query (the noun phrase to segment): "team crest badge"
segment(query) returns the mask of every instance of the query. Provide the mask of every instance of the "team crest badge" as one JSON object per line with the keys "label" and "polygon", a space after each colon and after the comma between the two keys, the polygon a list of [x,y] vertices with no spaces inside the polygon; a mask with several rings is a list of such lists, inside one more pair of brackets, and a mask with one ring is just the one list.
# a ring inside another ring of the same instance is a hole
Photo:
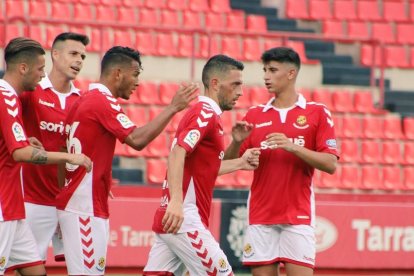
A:
{"label": "team crest badge", "polygon": [[228,272],[229,270],[226,260],[222,258],[219,258],[218,263],[219,267],[219,271],[222,273]]}
{"label": "team crest badge", "polygon": [[308,123],[307,125],[307,120],[306,116],[302,115],[298,116],[295,123],[293,124],[294,126],[295,127],[299,129],[305,129],[309,127]]}
{"label": "team crest badge", "polygon": [[104,257],[100,257],[102,258],[99,258],[96,268],[100,271],[103,271],[105,268],[106,262]]}
{"label": "team crest badge", "polygon": [[6,259],[3,255],[1,258],[0,256],[0,271],[4,271],[6,266]]}
{"label": "team crest badge", "polygon": [[245,258],[248,258],[254,255],[253,247],[252,247],[250,243],[246,243],[248,244],[245,244],[243,251],[243,254]]}

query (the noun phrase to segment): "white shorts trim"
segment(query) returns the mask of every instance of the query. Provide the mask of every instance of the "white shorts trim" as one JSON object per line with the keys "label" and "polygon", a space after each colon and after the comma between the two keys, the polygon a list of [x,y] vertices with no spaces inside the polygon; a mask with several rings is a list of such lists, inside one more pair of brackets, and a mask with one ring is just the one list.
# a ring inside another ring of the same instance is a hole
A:
{"label": "white shorts trim", "polygon": [[246,229],[244,240],[243,261],[243,265],[264,265],[279,262],[285,262],[292,263],[312,268],[314,268],[316,251],[315,244],[315,238],[314,227],[307,225],[282,225],[249,225]]}

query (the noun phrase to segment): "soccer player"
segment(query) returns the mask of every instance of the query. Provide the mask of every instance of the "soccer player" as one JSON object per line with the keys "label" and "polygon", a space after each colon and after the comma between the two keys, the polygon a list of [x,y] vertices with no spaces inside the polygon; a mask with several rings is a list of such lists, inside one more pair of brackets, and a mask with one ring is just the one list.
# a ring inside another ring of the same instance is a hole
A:
{"label": "soccer player", "polygon": [[256,168],[260,151],[256,149],[252,149],[245,153],[242,158],[222,162],[224,151],[223,128],[220,116],[223,111],[232,109],[242,94],[242,72],[244,65],[230,57],[223,55],[217,55],[210,58],[203,68],[202,79],[205,90],[204,96],[199,96],[199,102],[186,113],[179,124],[168,160],[167,178],[163,185],[163,197],[154,217],[153,230],[156,234],[155,241],[149,255],[149,259],[144,270],[144,275],[184,275],[187,268],[190,275],[233,275],[232,269],[219,245],[208,229],[208,222],[213,190],[217,176],[240,169],[251,170]]}
{"label": "soccer player", "polygon": [[105,271],[106,257],[109,228],[108,196],[110,191],[112,163],[116,139],[138,150],[142,149],[162,131],[175,114],[185,108],[196,96],[197,84],[182,84],[169,104],[152,122],[137,128],[124,113],[116,98],[128,99],[139,84],[139,76],[142,69],[140,53],[128,47],[115,46],[106,52],[101,63],[101,70],[100,83],[91,84],[89,92],[84,94],[73,106],[69,112],[67,119],[67,148],[69,152],[84,153],[90,156],[94,164],[91,172],[87,173],[76,166],[66,166],[66,172],[65,187],[61,190],[57,197],[58,216],[63,238],[65,258],[69,275],[103,275]]}
{"label": "soccer player", "polygon": [[315,263],[314,202],[312,179],[315,168],[331,174],[335,173],[338,156],[333,122],[330,111],[322,103],[306,102],[304,97],[296,92],[295,83],[300,67],[300,59],[297,53],[290,48],[278,47],[265,51],[262,56],[265,84],[269,93],[274,94],[273,98],[266,103],[250,108],[243,120],[255,126],[249,136],[239,134],[238,128],[243,129],[243,124],[233,129],[233,140],[226,152],[226,158],[237,156],[250,147],[261,147],[260,166],[255,170],[248,203],[249,210],[248,225],[245,235],[243,259],[243,264],[251,266],[253,275],[270,276],[279,275],[279,263],[283,261],[288,276],[312,276]]}
{"label": "soccer player", "polygon": [[21,167],[17,162],[28,162],[36,164],[44,164],[69,163],[83,166],[82,170],[91,171],[91,160],[82,154],[70,154],[62,152],[48,152],[40,148],[38,141],[34,140],[36,146],[31,146],[23,128],[21,104],[17,96],[24,91],[33,91],[38,83],[44,76],[45,52],[39,43],[33,40],[25,38],[15,38],[8,43],[5,50],[6,73],[0,81],[0,212],[0,275],[4,274],[5,269],[17,269],[21,275],[45,275],[46,273],[31,231],[25,220],[25,211],[20,180],[20,171]]}
{"label": "soccer player", "polygon": [[[55,151],[60,151],[65,122],[67,113],[72,104],[79,98],[80,92],[72,83],[82,68],[85,57],[85,49],[89,42],[88,36],[74,33],[60,33],[53,42],[51,53],[53,66],[49,75],[44,77],[34,91],[23,92],[19,97],[22,103],[23,117],[26,133],[29,136],[38,138],[46,150]],[[46,261],[48,245],[52,239],[55,260],[64,260],[63,251],[63,243],[57,229],[58,222],[55,204],[55,198],[58,192],[57,165],[38,166],[28,163],[23,165],[22,174],[26,215],[26,219],[34,235],[42,260]]]}

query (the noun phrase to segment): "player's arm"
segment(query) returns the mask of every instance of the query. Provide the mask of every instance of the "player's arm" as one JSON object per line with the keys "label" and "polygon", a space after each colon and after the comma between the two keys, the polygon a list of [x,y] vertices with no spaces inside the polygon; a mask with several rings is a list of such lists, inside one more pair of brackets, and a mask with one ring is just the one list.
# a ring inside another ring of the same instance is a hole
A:
{"label": "player's arm", "polygon": [[253,148],[246,150],[243,155],[239,158],[228,160],[226,160],[222,161],[219,171],[219,175],[230,173],[237,170],[253,170],[257,168],[259,164],[260,149],[258,148]]}
{"label": "player's arm", "polygon": [[184,218],[183,211],[183,193],[182,186],[184,166],[186,151],[184,148],[178,145],[175,145],[170,154],[168,158],[168,164],[167,179],[170,196],[170,198],[166,212],[163,218],[162,223],[164,226],[164,230],[168,233],[177,233],[180,228]]}
{"label": "player's arm", "polygon": [[334,154],[322,152],[313,151],[301,146],[295,144],[282,133],[272,133],[266,136],[267,140],[266,141],[271,149],[272,147],[276,150],[279,149],[283,149],[294,154],[301,159],[311,166],[322,171],[332,174],[335,172],[337,165],[337,158]]}
{"label": "player's arm", "polygon": [[127,137],[125,140],[125,143],[137,150],[141,150],[160,134],[163,129],[164,129],[175,114],[180,111],[187,107],[190,102],[194,100],[197,96],[196,90],[198,89],[198,85],[193,83],[189,84],[182,84],[178,90],[173,98],[171,103],[153,120],[144,126],[135,128]]}
{"label": "player's arm", "polygon": [[232,141],[228,147],[225,152],[224,159],[224,160],[233,159],[239,157],[240,148],[244,140],[250,135],[251,131],[253,128],[253,124],[249,123],[245,121],[239,121],[233,126],[232,131]]}
{"label": "player's arm", "polygon": [[75,165],[80,165],[85,167],[88,172],[91,170],[92,164],[91,160],[83,154],[71,154],[64,152],[50,152],[30,146],[25,147],[14,150],[12,155],[14,160],[17,162],[25,162],[37,164],[54,164],[69,163]]}

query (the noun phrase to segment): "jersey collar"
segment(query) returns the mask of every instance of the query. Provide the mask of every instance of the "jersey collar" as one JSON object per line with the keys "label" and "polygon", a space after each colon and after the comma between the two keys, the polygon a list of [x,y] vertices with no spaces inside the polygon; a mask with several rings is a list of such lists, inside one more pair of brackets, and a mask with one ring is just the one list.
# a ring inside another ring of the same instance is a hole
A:
{"label": "jersey collar", "polygon": [[213,109],[217,115],[221,115],[222,111],[219,106],[215,101],[210,98],[206,96],[199,96],[198,98],[200,102],[204,102],[210,105]]}
{"label": "jersey collar", "polygon": [[[49,88],[50,89],[57,93],[62,94],[62,93],[54,89],[53,85],[48,77],[48,75],[46,75],[39,83],[40,87],[44,90]],[[70,89],[69,94],[76,94],[80,95],[80,90],[74,86],[73,82],[71,80],[70,85]]]}
{"label": "jersey collar", "polygon": [[15,90],[8,82],[3,79],[0,79],[0,88],[4,88],[4,90],[14,93],[16,96],[17,94]]}
{"label": "jersey collar", "polygon": [[[298,106],[303,109],[306,109],[306,100],[301,93],[299,95],[298,99],[294,105],[294,106]],[[272,98],[264,105],[263,112],[266,112],[271,109],[277,110],[272,104],[275,100],[275,98]]]}
{"label": "jersey collar", "polygon": [[109,96],[113,97],[112,93],[111,92],[108,87],[107,87],[104,85],[100,83],[93,83],[89,84],[89,90],[97,89],[104,94],[108,95]]}

